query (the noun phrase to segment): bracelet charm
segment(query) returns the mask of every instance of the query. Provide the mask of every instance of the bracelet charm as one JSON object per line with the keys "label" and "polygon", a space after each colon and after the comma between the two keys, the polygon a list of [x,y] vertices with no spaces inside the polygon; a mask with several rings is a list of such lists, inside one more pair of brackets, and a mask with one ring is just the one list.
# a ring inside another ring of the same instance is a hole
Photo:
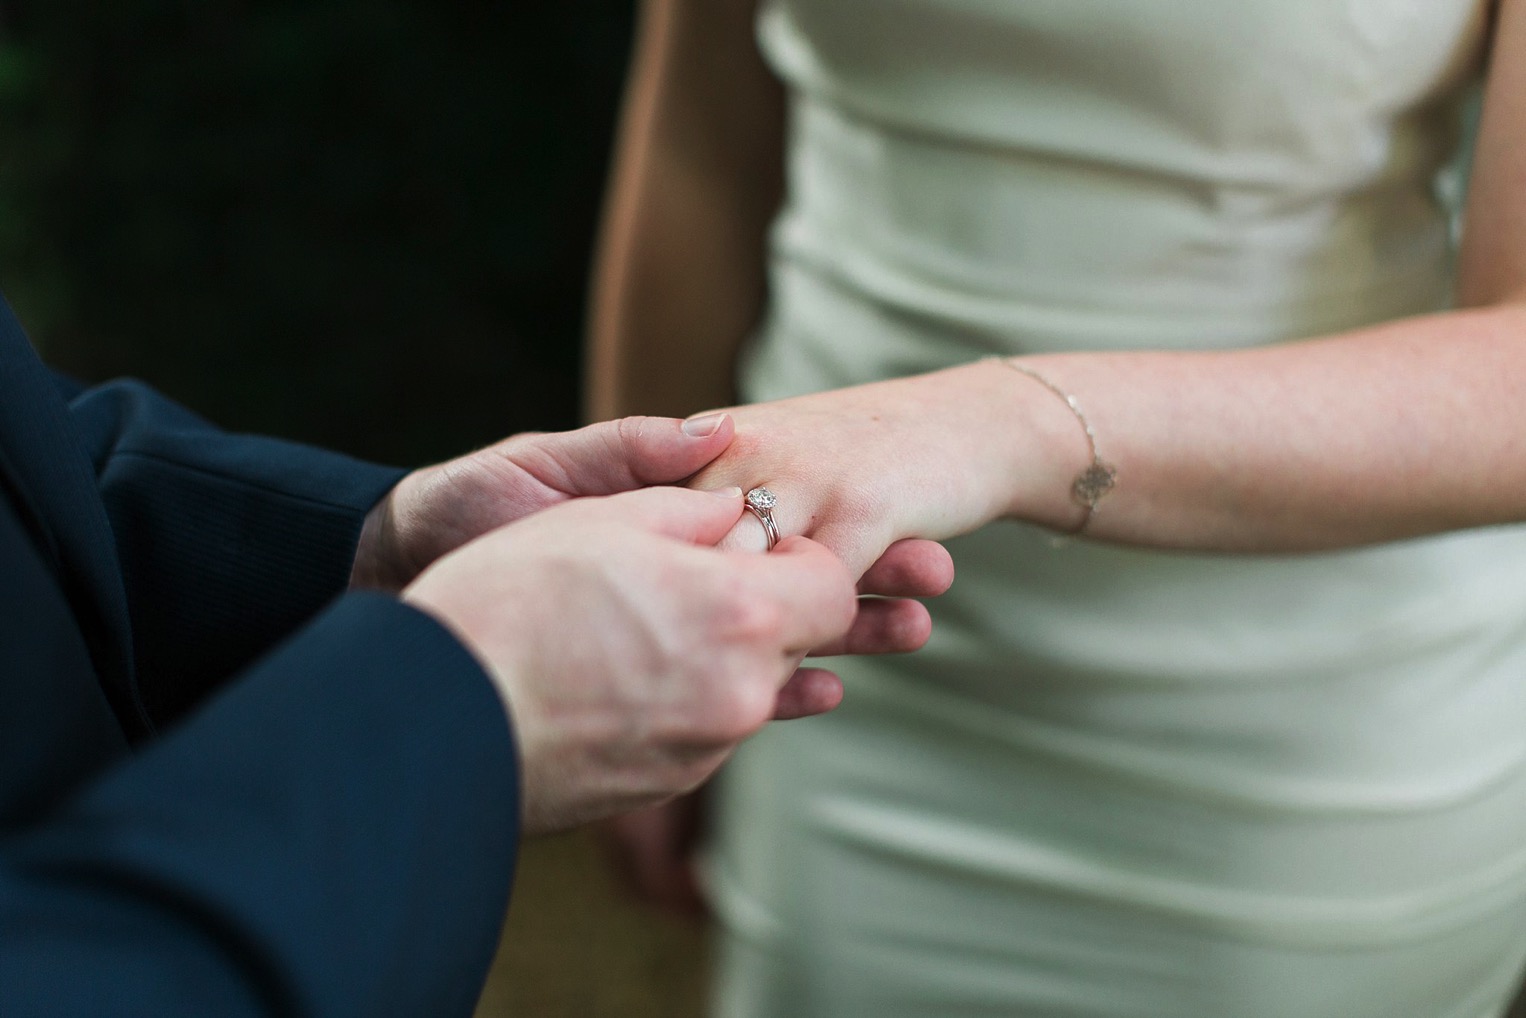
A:
{"label": "bracelet charm", "polygon": [[1064,401],[1083,429],[1091,458],[1090,464],[1075,478],[1071,488],[1071,499],[1084,509],[1084,514],[1077,525],[1070,530],[1070,534],[1079,534],[1087,527],[1097,506],[1116,486],[1117,468],[1105,460],[1099,454],[1093,429],[1074,396],[1066,392],[1039,373],[1004,357],[991,357],[995,360],[1037,382]]}

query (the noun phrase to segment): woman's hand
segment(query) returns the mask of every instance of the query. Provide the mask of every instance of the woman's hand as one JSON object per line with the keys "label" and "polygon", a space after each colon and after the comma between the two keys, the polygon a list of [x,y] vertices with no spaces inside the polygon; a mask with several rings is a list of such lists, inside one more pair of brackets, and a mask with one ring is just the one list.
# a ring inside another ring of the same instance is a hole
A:
{"label": "woman's hand", "polygon": [[[1037,516],[1060,527],[1070,524],[1079,510],[1065,500],[1071,479],[1086,456],[1083,436],[1062,405],[1000,365],[982,362],[944,371],[727,410],[736,421],[736,436],[729,448],[690,481],[695,487],[767,487],[779,500],[772,514],[782,536],[805,534],[834,550],[858,576],[893,543],[910,536],[938,540],[964,533],[1009,513],[1021,492],[1027,505],[1039,504],[1049,491],[1059,495]],[[758,521],[748,514],[726,540],[732,546],[761,547],[765,537]]]}
{"label": "woman's hand", "polygon": [[[622,884],[638,898],[666,912],[683,917],[700,918],[708,914],[695,869],[695,855],[703,829],[707,791],[703,788],[661,804],[611,819],[600,827],[605,850]],[[931,621],[920,602],[908,599],[940,595],[953,581],[953,565],[944,547],[930,541],[908,540],[895,543],[859,580],[859,615],[847,638],[812,650],[813,657],[861,653],[884,653],[919,649],[929,636]],[[781,692],[774,719],[786,719],[833,707],[842,695],[840,681],[829,672],[805,668]],[[808,679],[813,690],[803,688],[802,679]],[[799,704],[811,705],[811,710],[797,710]]]}

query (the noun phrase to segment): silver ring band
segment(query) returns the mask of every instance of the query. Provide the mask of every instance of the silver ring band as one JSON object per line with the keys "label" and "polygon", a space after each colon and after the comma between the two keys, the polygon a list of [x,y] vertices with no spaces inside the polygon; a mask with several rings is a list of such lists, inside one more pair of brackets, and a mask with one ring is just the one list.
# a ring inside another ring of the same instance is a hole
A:
{"label": "silver ring band", "polygon": [[768,550],[773,550],[780,538],[778,528],[772,516],[772,510],[778,505],[777,497],[767,488],[759,487],[747,491],[744,502],[744,508],[758,519],[764,528]]}

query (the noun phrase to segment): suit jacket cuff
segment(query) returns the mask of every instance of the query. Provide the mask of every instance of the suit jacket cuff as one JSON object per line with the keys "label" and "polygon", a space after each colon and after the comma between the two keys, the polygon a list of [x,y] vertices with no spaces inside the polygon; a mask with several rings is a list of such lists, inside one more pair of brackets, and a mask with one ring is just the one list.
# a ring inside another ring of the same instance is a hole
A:
{"label": "suit jacket cuff", "polygon": [[71,1013],[108,1014],[114,1000],[133,1000],[143,1013],[249,1013],[470,1015],[495,949],[511,878],[519,812],[515,749],[502,704],[475,659],[433,619],[383,594],[348,595],[175,730],[114,770],[33,834],[12,842],[4,898],[34,925],[14,945],[20,982],[0,991],[0,1012],[8,1000],[26,1013],[24,993],[101,992],[101,1000],[79,999]]}
{"label": "suit jacket cuff", "polygon": [[182,714],[223,679],[242,668],[310,618],[346,587],[364,516],[406,472],[289,441],[225,433],[137,382],[114,382],[82,393],[72,404],[75,419],[95,466],[120,558],[132,623],[136,670],[150,715],[161,724]]}

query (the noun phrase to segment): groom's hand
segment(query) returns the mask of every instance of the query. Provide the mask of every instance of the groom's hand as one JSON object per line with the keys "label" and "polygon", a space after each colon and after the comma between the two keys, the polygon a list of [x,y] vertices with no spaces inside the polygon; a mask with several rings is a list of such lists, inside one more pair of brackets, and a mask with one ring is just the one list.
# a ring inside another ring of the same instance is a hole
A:
{"label": "groom's hand", "polygon": [[813,690],[837,685],[835,675],[794,665],[806,651],[844,637],[858,613],[853,579],[835,555],[805,538],[789,538],[772,555],[718,551],[711,546],[733,527],[743,511],[740,489],[714,494],[669,487],[578,501],[497,530],[441,559],[404,590],[403,597],[450,627],[486,668],[514,719],[522,763],[526,831],[551,831],[658,802],[691,789],[709,776],[739,743],[780,713],[779,702],[793,688],[805,714],[828,709],[837,697],[815,704]]}
{"label": "groom's hand", "polygon": [[677,483],[697,472],[727,448],[735,432],[730,415],[719,414],[687,421],[653,417],[629,417],[563,433],[530,433],[513,436],[476,452],[408,474],[368,516],[356,555],[351,585],[398,591],[438,558],[487,532],[573,498],[614,494],[646,486]]}
{"label": "groom's hand", "polygon": [[[708,465],[729,447],[736,431],[731,415],[722,413],[686,420],[634,416],[562,433],[530,433],[513,436],[481,450],[407,475],[367,517],[352,570],[352,586],[399,591],[433,562],[482,535],[564,502],[683,481]],[[915,599],[940,595],[952,581],[952,565],[946,550],[931,541],[907,540],[892,546],[859,582],[860,609],[848,634],[816,650],[817,654],[868,654],[904,652],[919,649],[930,636],[931,624],[926,608]],[[826,689],[809,682],[791,684],[779,699],[780,718],[814,712],[836,697],[835,681]]]}

